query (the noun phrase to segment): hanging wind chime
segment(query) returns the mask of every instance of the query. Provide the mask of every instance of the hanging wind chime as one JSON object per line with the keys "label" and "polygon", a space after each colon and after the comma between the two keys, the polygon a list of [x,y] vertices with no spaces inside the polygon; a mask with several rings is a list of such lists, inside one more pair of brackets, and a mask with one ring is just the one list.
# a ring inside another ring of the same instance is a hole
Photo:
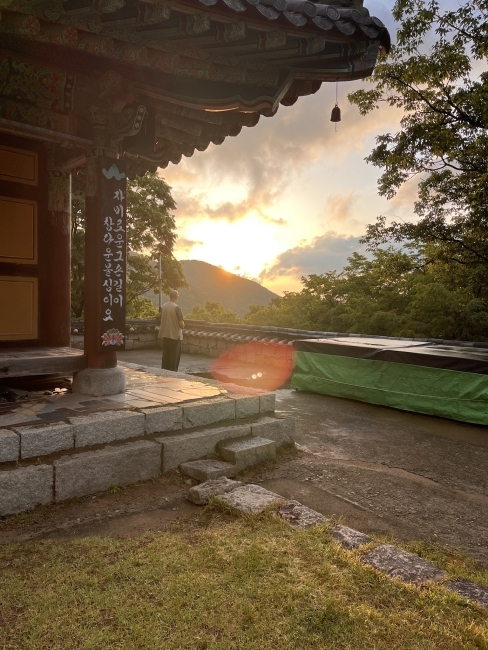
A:
{"label": "hanging wind chime", "polygon": [[335,130],[337,130],[337,122],[341,122],[341,113],[340,109],[338,105],[338,83],[336,80],[336,102],[334,107],[332,110],[330,121],[336,123],[335,126]]}

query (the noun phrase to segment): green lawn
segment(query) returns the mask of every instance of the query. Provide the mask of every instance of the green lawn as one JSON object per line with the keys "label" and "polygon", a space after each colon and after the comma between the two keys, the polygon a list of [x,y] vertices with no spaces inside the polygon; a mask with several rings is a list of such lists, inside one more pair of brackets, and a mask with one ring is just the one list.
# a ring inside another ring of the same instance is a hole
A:
{"label": "green lawn", "polygon": [[[359,562],[359,552],[346,552],[332,541],[325,527],[296,532],[269,513],[255,517],[234,517],[211,508],[203,517],[203,525],[175,527],[166,532],[146,534],[136,539],[90,538],[72,541],[38,541],[0,547],[0,650],[23,649],[170,650],[174,649],[303,650],[390,650],[397,649],[488,650],[488,614],[438,586],[418,588],[390,580]],[[459,559],[455,561],[458,573],[462,573]]]}

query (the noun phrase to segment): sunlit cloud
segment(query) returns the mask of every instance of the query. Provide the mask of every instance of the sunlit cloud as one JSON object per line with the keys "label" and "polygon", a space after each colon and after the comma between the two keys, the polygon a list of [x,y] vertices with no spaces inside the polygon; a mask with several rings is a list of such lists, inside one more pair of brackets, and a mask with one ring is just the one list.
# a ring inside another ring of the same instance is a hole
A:
{"label": "sunlit cloud", "polygon": [[188,253],[194,248],[198,246],[202,246],[204,242],[196,240],[191,240],[183,237],[179,237],[176,242],[175,247],[175,253]]}
{"label": "sunlit cloud", "polygon": [[275,259],[271,265],[265,267],[260,275],[260,281],[267,281],[275,280],[281,277],[292,277],[296,280],[302,277],[312,274],[323,274],[329,271],[341,271],[347,263],[347,259],[356,251],[366,255],[366,248],[364,244],[360,244],[358,237],[342,237],[331,230],[323,235],[315,238],[308,244],[302,243],[298,246],[283,252]]}
{"label": "sunlit cloud", "polygon": [[177,217],[178,225],[185,227],[190,223],[206,219],[219,220],[230,222],[238,221],[244,219],[252,213],[257,212],[263,222],[268,222],[278,226],[285,225],[286,221],[281,218],[276,218],[268,214],[257,204],[255,200],[250,199],[239,202],[226,201],[212,205],[205,194],[187,194],[178,201],[178,210]]}
{"label": "sunlit cloud", "polygon": [[189,220],[205,218],[232,221],[244,218],[251,212],[257,212],[263,220],[285,225],[286,221],[272,214],[289,189],[299,184],[301,175],[321,158],[333,161],[334,166],[341,166],[353,151],[359,164],[364,165],[363,159],[367,152],[366,146],[382,126],[398,124],[399,116],[395,110],[387,107],[379,114],[378,110],[366,117],[361,117],[358,110],[347,102],[346,94],[360,84],[346,84],[342,93],[342,120],[336,133],[330,121],[330,110],[335,101],[333,87],[328,83],[315,95],[303,98],[292,107],[281,107],[274,118],[262,118],[254,128],[244,128],[238,138],[228,138],[221,146],[213,146],[204,152],[196,152],[193,157],[184,160],[177,166],[170,165],[164,175],[171,186],[178,205],[178,223],[185,223]]}
{"label": "sunlit cloud", "polygon": [[325,208],[324,215],[328,223],[342,224],[350,222],[353,217],[353,209],[354,205],[357,200],[357,196],[354,191],[353,191],[346,195],[338,193],[331,194],[327,199]]}

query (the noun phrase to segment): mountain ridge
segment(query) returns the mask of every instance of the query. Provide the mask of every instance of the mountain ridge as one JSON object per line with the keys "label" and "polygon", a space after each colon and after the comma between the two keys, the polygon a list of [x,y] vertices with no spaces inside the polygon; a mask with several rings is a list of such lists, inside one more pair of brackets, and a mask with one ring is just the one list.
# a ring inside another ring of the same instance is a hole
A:
{"label": "mountain ridge", "polygon": [[[189,289],[179,288],[179,303],[185,317],[196,305],[203,305],[206,300],[219,301],[225,308],[234,310],[239,316],[243,316],[248,310],[251,304],[267,306],[272,299],[278,296],[255,281],[231,273],[221,268],[200,260],[182,260],[181,262]],[[158,296],[151,291],[147,295],[156,307],[158,306]],[[164,302],[168,298],[164,296]]]}

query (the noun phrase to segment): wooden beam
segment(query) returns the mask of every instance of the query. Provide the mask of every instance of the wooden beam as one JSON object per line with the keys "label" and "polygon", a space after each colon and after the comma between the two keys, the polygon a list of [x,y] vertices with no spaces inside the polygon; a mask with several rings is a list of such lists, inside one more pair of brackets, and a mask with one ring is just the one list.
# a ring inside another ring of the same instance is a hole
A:
{"label": "wooden beam", "polygon": [[80,147],[85,149],[93,147],[94,142],[91,140],[39,127],[10,120],[0,118],[0,132],[10,133],[24,137],[38,139],[47,142],[53,142],[58,143],[64,146]]}
{"label": "wooden beam", "polygon": [[0,378],[5,378],[23,376],[31,376],[49,374],[71,374],[82,370],[86,367],[87,359],[85,355],[80,351],[69,348],[26,348],[22,349],[0,349]]}

